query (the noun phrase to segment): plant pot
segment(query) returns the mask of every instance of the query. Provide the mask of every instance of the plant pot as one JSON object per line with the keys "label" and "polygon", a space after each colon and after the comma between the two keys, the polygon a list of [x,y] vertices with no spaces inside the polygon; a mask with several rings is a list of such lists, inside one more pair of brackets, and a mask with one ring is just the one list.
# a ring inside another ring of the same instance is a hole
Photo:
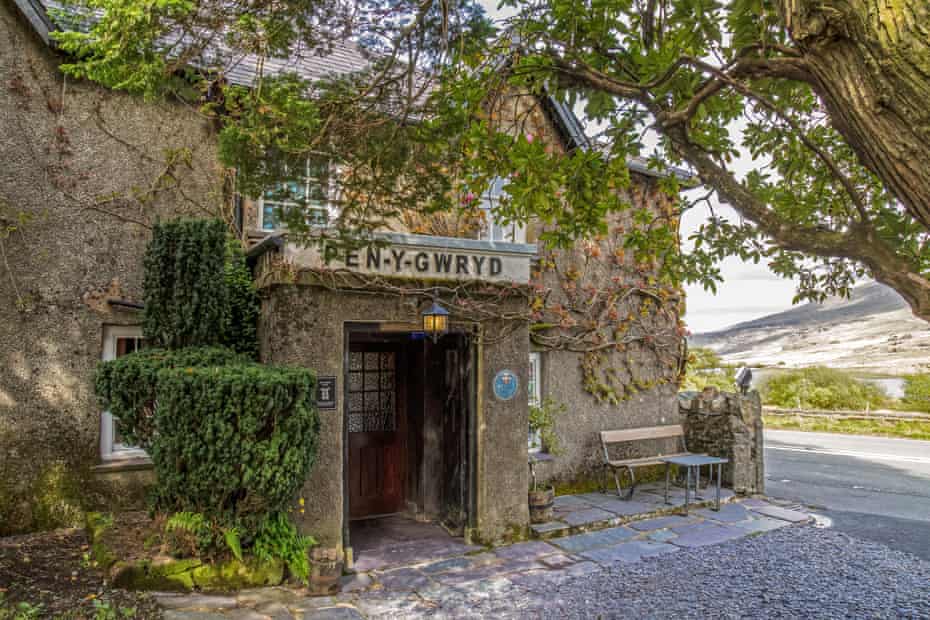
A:
{"label": "plant pot", "polygon": [[325,596],[337,593],[340,588],[340,580],[343,570],[343,560],[338,550],[315,547],[311,550],[310,559],[309,594],[313,596]]}
{"label": "plant pot", "polygon": [[530,519],[531,523],[543,523],[551,521],[553,517],[554,489],[552,486],[542,489],[529,491],[528,495]]}

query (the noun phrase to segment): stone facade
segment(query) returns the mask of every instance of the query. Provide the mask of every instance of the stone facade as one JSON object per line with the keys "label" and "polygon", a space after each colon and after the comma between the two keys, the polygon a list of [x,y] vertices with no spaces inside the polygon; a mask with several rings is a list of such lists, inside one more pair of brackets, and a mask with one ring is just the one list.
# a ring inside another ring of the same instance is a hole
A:
{"label": "stone facade", "polygon": [[[217,216],[233,222],[227,174],[218,163],[214,125],[191,109],[174,103],[149,103],[87,83],[64,79],[57,66],[64,60],[39,39],[11,2],[0,5],[0,188],[0,534],[75,524],[84,510],[138,505],[151,472],[140,462],[127,467],[100,464],[100,412],[93,394],[92,374],[102,355],[106,328],[140,324],[139,311],[112,301],[141,301],[142,255],[154,221],[180,215]],[[490,387],[499,368],[511,369],[526,386],[530,341],[527,324],[517,324],[477,348],[475,375],[474,469],[476,481],[470,538],[490,542],[519,535],[528,524],[526,443],[527,395],[524,389],[509,401],[494,400]],[[265,282],[260,332],[263,361],[308,366],[321,375],[341,376],[344,326],[348,322],[416,324],[420,310],[414,299],[332,291],[311,283]],[[565,351],[542,352],[541,392],[565,404],[566,412],[555,421],[563,453],[539,469],[542,479],[571,481],[591,475],[599,458],[596,439],[600,430],[671,423],[676,416],[674,367],[634,353],[633,363],[655,384],[617,405],[600,404],[583,388],[579,354]],[[321,453],[303,492],[308,504],[300,526],[330,548],[341,548],[344,525],[342,392],[337,393],[337,409],[323,413]],[[557,128],[537,100],[510,98],[495,113],[521,119],[513,130],[533,133],[559,151],[565,146]],[[631,201],[654,200],[656,179],[635,173]],[[258,224],[257,204],[245,200],[244,226],[246,235]],[[530,225],[526,241],[534,243],[536,231]]]}
{"label": "stone facade", "polygon": [[218,167],[212,126],[194,111],[171,103],[149,104],[130,96],[64,78],[57,67],[63,59],[48,49],[9,1],[0,2],[0,274],[0,534],[74,524],[84,509],[94,506],[117,507],[140,499],[138,482],[148,479],[148,472],[136,471],[118,475],[94,475],[90,469],[98,465],[100,412],[92,391],[92,373],[102,354],[104,326],[139,324],[137,311],[110,304],[109,300],[141,301],[142,255],[153,221],[182,213],[224,215],[222,195],[223,173]]}
{"label": "stone facade", "polygon": [[690,451],[726,458],[730,461],[723,469],[723,482],[737,493],[746,494],[764,494],[763,426],[759,393],[755,391],[746,394],[722,393],[712,387],[700,392],[683,392],[679,397],[682,422],[685,426],[687,446]]}

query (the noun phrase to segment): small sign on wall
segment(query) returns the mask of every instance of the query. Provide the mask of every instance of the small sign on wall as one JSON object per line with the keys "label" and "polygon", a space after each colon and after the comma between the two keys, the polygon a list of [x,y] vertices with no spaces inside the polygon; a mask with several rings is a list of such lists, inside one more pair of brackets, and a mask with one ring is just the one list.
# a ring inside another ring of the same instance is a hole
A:
{"label": "small sign on wall", "polygon": [[505,369],[500,371],[494,376],[493,387],[493,391],[496,398],[500,400],[507,401],[512,399],[516,394],[519,387],[519,381],[517,375],[510,370]]}
{"label": "small sign on wall", "polygon": [[316,398],[318,410],[330,410],[336,408],[336,377],[332,376],[325,376],[323,377],[318,377]]}

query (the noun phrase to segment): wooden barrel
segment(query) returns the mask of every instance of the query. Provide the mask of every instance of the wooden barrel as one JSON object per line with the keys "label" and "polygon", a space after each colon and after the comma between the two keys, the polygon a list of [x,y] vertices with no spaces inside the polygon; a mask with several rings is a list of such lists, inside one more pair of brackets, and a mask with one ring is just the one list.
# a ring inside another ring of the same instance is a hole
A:
{"label": "wooden barrel", "polygon": [[549,488],[535,491],[529,491],[529,510],[531,523],[543,523],[551,521],[553,517],[554,489],[550,486]]}

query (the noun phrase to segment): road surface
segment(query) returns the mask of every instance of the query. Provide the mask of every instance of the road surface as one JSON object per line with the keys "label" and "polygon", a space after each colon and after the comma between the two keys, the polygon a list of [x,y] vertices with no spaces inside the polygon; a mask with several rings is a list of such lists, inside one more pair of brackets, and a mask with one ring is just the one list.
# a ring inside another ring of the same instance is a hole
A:
{"label": "road surface", "polygon": [[765,432],[766,492],[771,497],[802,503],[831,519],[836,529],[857,537],[882,543],[890,547],[912,553],[930,561],[930,441],[774,430]]}

